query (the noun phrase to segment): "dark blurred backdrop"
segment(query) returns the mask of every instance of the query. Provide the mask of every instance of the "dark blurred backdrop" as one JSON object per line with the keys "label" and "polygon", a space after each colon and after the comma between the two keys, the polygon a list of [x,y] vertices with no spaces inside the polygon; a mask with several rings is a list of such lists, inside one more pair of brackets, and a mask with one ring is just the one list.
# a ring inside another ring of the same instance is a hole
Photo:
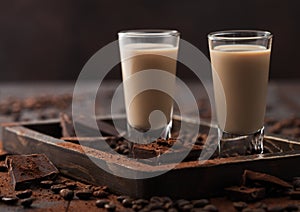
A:
{"label": "dark blurred backdrop", "polygon": [[[0,2],[0,55],[1,81],[32,80],[75,80],[81,69],[90,57],[100,48],[117,38],[117,32],[125,29],[148,28],[159,28],[176,29],[181,32],[182,38],[190,42],[207,54],[208,52],[206,34],[211,31],[227,29],[259,29],[272,31],[275,36],[273,46],[271,69],[270,75],[271,79],[300,78],[300,70],[298,69],[300,28],[300,0],[254,0],[250,1],[232,0],[189,0],[185,1],[155,0],[107,1],[93,0],[13,0]],[[117,67],[108,77],[119,78],[120,74]],[[190,77],[188,71],[182,75]]]}

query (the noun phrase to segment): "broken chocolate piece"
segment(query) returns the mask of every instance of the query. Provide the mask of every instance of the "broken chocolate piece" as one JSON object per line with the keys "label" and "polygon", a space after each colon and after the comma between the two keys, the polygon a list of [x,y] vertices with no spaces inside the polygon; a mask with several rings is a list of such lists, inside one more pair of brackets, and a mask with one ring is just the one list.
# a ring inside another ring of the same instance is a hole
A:
{"label": "broken chocolate piece", "polygon": [[275,186],[288,189],[293,187],[292,185],[285,181],[280,179],[280,178],[270,175],[263,173],[256,172],[248,170],[245,170],[243,176],[243,185],[247,185],[253,183],[260,183],[264,185],[269,186],[267,185]]}
{"label": "broken chocolate piece", "polygon": [[10,176],[11,176],[13,186],[15,190],[20,190],[25,189],[40,182],[42,180],[55,178],[59,172],[49,159],[43,154],[34,154],[30,155],[15,155],[7,156],[6,161],[6,166],[8,167]]}
{"label": "broken chocolate piece", "polygon": [[235,187],[224,188],[227,193],[230,200],[235,201],[239,201],[250,202],[262,199],[265,197],[266,192],[265,188],[253,188],[243,187],[245,186],[239,187],[235,186]]}

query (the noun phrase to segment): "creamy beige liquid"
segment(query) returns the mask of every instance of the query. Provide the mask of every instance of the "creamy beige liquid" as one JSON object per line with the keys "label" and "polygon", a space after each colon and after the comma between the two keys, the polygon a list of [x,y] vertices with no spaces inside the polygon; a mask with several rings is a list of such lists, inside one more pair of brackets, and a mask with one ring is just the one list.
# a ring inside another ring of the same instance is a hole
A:
{"label": "creamy beige liquid", "polygon": [[[130,125],[135,128],[140,130],[159,129],[166,126],[166,122],[169,123],[171,118],[173,107],[173,99],[165,93],[157,90],[149,90],[139,93],[130,103],[129,92],[132,90],[138,89],[138,84],[151,79],[143,78],[138,82],[133,80],[128,83],[124,83],[124,92],[127,118]],[[123,81],[130,77],[132,75],[138,72],[149,69],[156,69],[166,71],[174,75],[174,80],[165,82],[169,89],[174,90],[175,83],[176,65],[177,54],[178,48],[171,45],[165,44],[138,43],[136,44],[128,44],[121,48],[122,70]],[[149,121],[149,116],[153,110],[159,110],[165,115],[165,119],[156,120],[150,124]]]}
{"label": "creamy beige liquid", "polygon": [[[238,134],[249,134],[255,132],[263,127],[266,103],[266,98],[270,56],[270,49],[266,49],[265,47],[256,45],[222,45],[214,48],[210,53],[212,66],[216,73],[213,72],[213,76],[215,96],[218,121],[220,126],[225,126],[224,131],[229,133]],[[222,85],[223,85],[226,101],[226,119],[224,119],[224,106],[221,100],[222,96],[220,91]],[[218,81],[217,76],[219,77],[220,81]]]}

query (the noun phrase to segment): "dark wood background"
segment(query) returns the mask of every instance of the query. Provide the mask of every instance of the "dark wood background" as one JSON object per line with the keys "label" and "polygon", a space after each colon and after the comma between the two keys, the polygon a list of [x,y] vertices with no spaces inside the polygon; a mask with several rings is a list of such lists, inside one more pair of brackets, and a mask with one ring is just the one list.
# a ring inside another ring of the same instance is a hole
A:
{"label": "dark wood background", "polygon": [[[117,38],[117,32],[125,29],[148,28],[167,28],[179,30],[182,34],[182,38],[192,43],[205,53],[208,54],[206,34],[211,31],[226,29],[260,29],[272,31],[275,35],[270,75],[272,79],[293,78],[300,78],[300,72],[298,68],[300,26],[300,0],[277,1],[271,0],[254,0],[250,1],[228,0],[203,1],[199,0],[178,1],[170,0],[143,0],[121,1],[79,0],[13,0],[0,2],[0,61],[1,75],[0,80],[4,81],[15,80],[75,80],[86,61],[100,48]],[[108,76],[112,78],[120,78],[118,67]],[[191,72],[182,71],[181,76],[190,77]]]}

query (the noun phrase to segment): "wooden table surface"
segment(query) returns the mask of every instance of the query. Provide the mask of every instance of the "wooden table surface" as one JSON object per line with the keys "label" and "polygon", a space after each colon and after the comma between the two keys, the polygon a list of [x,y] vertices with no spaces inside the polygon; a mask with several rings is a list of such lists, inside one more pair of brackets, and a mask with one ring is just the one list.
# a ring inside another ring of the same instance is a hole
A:
{"label": "wooden table surface", "polygon": [[[278,119],[283,119],[288,117],[299,116],[300,114],[300,85],[299,81],[283,81],[277,82],[271,81],[269,85],[267,104],[268,106],[266,116]],[[49,94],[53,95],[70,94],[73,92],[74,82],[41,82],[35,83],[0,83],[0,102],[8,98],[18,98],[22,99],[28,97],[40,96]],[[68,204],[62,199],[55,199],[50,203],[42,199],[43,195],[48,195],[48,193],[38,191],[34,191],[35,195],[38,199],[34,204],[34,208],[30,210],[37,211],[42,211],[47,210],[58,211],[65,210]],[[114,90],[119,83],[114,81],[112,82],[104,82],[101,88],[104,94],[101,98],[100,103],[101,107],[97,110],[100,115],[105,115],[110,109],[110,98],[112,97]],[[220,205],[220,211],[233,211],[232,205],[223,198],[217,198],[212,200],[216,205]],[[197,99],[207,98],[203,94],[203,90],[199,89],[199,84],[190,82],[189,86],[195,95]],[[70,205],[69,211],[78,211],[79,209],[83,210],[87,205],[94,206],[94,202],[88,201],[83,201],[77,205]],[[21,206],[8,206],[0,203],[0,211],[21,211],[23,210]],[[0,172],[0,179],[2,184],[7,185],[9,184],[9,179],[6,173]],[[264,202],[276,204],[276,199],[268,199]],[[124,114],[124,108],[120,107],[119,112]],[[0,121],[9,120],[9,116],[1,120]],[[3,188],[0,188],[0,192],[3,193]],[[224,204],[219,204],[220,202],[224,202]],[[87,88],[90,86],[87,83]],[[95,211],[98,208],[94,207]],[[287,198],[286,201],[290,201]]]}

